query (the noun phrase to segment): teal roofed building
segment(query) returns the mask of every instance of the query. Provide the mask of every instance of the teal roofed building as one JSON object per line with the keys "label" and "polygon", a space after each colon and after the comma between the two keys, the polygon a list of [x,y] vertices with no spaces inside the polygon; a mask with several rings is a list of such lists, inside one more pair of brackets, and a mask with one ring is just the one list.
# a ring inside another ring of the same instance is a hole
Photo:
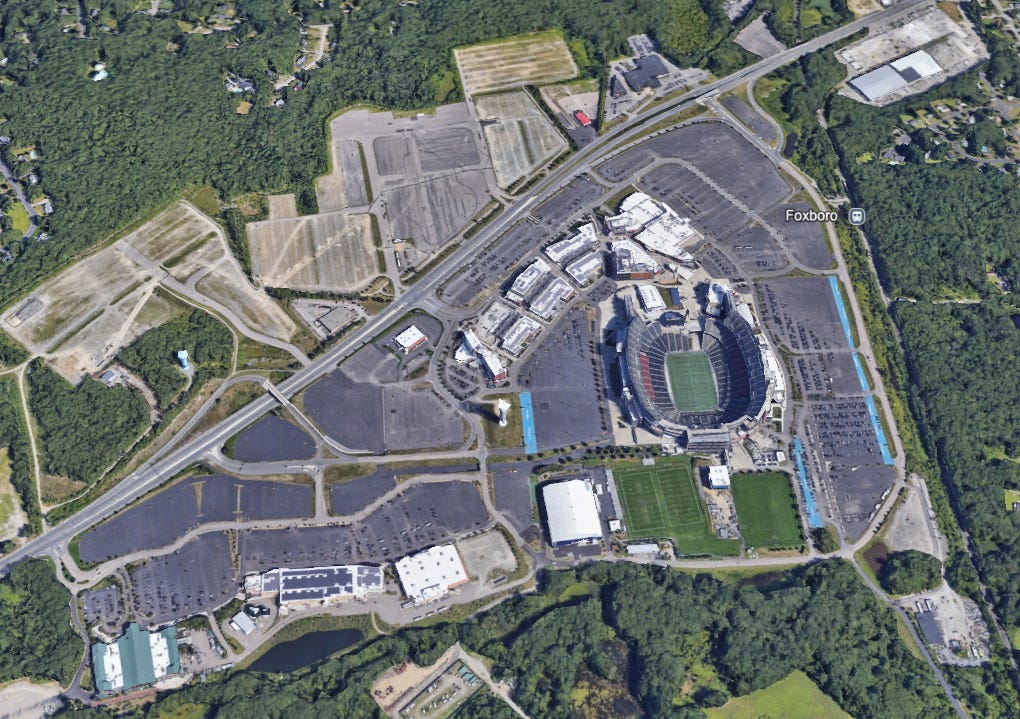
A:
{"label": "teal roofed building", "polygon": [[124,634],[113,644],[96,643],[92,647],[92,659],[95,684],[98,693],[103,694],[118,692],[154,683],[164,677],[179,673],[181,669],[175,627],[171,626],[156,632],[144,632],[137,623],[130,623]]}

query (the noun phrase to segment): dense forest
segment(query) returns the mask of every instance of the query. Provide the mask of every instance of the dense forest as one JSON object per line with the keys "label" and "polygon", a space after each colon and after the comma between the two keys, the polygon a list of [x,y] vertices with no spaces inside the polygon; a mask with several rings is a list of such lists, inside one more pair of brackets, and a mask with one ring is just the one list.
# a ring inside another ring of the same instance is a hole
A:
{"label": "dense forest", "polygon": [[149,407],[139,391],[117,386],[109,387],[87,376],[76,388],[36,359],[30,366],[28,375],[29,403],[38,427],[38,445],[41,449],[43,468],[47,473],[87,483],[96,479],[118,459],[149,425]]}
{"label": "dense forest", "polygon": [[178,401],[188,382],[176,359],[176,352],[185,348],[189,353],[190,364],[195,373],[194,384],[200,387],[208,376],[228,374],[231,368],[233,353],[233,336],[225,325],[206,312],[196,309],[144,333],[128,347],[118,354],[118,360],[140,375],[156,396],[160,410],[166,411]]}
{"label": "dense forest", "polygon": [[15,378],[9,375],[0,378],[0,446],[7,449],[11,472],[11,481],[20,498],[21,505],[29,520],[28,530],[34,535],[42,530],[41,514],[35,486],[30,445],[24,422],[20,395]]}
{"label": "dense forest", "polygon": [[[513,698],[534,719],[566,719],[575,715],[570,693],[582,678],[656,719],[704,718],[703,707],[718,706],[728,699],[772,684],[799,668],[851,715],[861,717],[948,719],[953,713],[928,667],[911,654],[898,635],[895,614],[872,594],[849,565],[834,559],[747,584],[630,563],[597,563],[573,570],[542,573],[539,592],[515,597],[464,623],[409,629],[372,641],[355,653],[324,662],[306,674],[269,676],[238,672],[170,694],[148,708],[131,710],[130,717],[157,717],[179,712],[208,719],[245,716],[290,717],[383,717],[367,688],[385,667],[410,657],[420,663],[432,663],[455,641],[492,658],[496,677],[517,677]],[[480,713],[456,715],[500,719],[507,714],[479,698]],[[100,709],[78,709],[67,714],[79,717],[113,716]]]}
{"label": "dense forest", "polygon": [[23,676],[39,681],[52,680],[66,686],[71,683],[85,646],[70,625],[69,604],[72,594],[54,577],[54,568],[48,561],[34,560],[16,565],[7,577],[0,580],[0,685]]}
{"label": "dense forest", "polygon": [[[0,51],[8,60],[0,72],[0,119],[12,143],[3,149],[7,162],[40,177],[33,190],[50,196],[57,211],[41,221],[51,240],[12,245],[15,261],[0,267],[0,306],[27,291],[43,277],[134,220],[165,205],[188,187],[212,184],[227,199],[245,191],[305,191],[326,168],[325,120],[339,109],[357,103],[402,109],[419,108],[458,99],[451,49],[456,46],[556,26],[580,42],[591,65],[582,71],[595,76],[603,71],[607,59],[628,53],[626,36],[643,32],[660,33],[664,51],[682,64],[699,63],[725,73],[752,59],[728,40],[733,31],[718,0],[604,0],[593,13],[591,0],[450,0],[400,4],[389,0],[363,0],[348,14],[332,1],[322,7],[314,0],[235,0],[238,22],[229,32],[189,33],[181,29],[215,14],[218,1],[179,0],[167,17],[138,13],[135,0],[86,0],[85,39],[63,29],[74,17],[61,14],[56,0],[12,0],[0,6]],[[301,17],[309,24],[332,24],[331,49],[321,68],[298,75],[300,84],[274,93],[273,79],[291,70],[300,45]],[[223,87],[229,72],[255,81],[254,107],[248,116],[235,113],[239,99]],[[95,62],[104,62],[110,77],[95,83],[87,76]],[[17,164],[16,151],[34,145],[39,160]],[[286,101],[283,107],[270,106],[274,96]]]}
{"label": "dense forest", "polygon": [[885,591],[893,595],[913,594],[937,588],[942,582],[942,566],[937,557],[915,550],[890,552],[885,561],[879,578]]}

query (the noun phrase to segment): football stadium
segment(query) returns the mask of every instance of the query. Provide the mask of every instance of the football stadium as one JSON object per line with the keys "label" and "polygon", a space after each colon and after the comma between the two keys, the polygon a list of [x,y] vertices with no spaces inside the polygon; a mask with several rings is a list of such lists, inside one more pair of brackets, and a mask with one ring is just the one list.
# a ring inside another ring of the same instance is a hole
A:
{"label": "football stadium", "polygon": [[767,399],[768,385],[761,348],[751,326],[738,312],[729,312],[722,319],[705,315],[699,324],[699,331],[636,317],[629,324],[625,349],[623,375],[633,394],[636,411],[652,430],[662,434],[681,436],[688,430],[730,427],[760,416]]}

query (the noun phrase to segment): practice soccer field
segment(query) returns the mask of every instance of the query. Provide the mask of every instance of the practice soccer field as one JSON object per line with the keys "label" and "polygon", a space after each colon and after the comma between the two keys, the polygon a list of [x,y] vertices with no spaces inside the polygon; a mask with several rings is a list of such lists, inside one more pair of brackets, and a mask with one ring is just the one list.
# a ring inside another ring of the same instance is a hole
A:
{"label": "practice soccer field", "polygon": [[732,492],[742,535],[747,546],[763,548],[784,548],[799,547],[803,540],[789,477],[782,473],[735,475],[732,479]]}
{"label": "practice soccer field", "polygon": [[718,399],[711,364],[707,353],[699,351],[671,353],[666,356],[666,369],[670,385],[670,391],[674,404],[679,410],[695,412],[712,410],[718,407]]}
{"label": "practice soccer field", "polygon": [[658,467],[628,466],[614,468],[614,476],[621,502],[628,537],[632,539],[650,539],[670,537],[676,541],[680,552],[686,554],[737,554],[740,548],[736,542],[719,538],[711,527],[695,483],[695,479],[688,460],[679,458],[657,459]]}

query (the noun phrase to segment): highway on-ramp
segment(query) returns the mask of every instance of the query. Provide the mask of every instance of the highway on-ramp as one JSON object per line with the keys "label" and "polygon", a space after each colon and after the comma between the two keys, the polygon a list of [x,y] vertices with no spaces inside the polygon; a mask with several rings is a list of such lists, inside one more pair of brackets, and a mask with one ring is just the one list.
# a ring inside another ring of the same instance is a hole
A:
{"label": "highway on-ramp", "polygon": [[[579,172],[584,172],[629,141],[640,137],[648,125],[667,119],[672,114],[686,109],[702,98],[732,89],[752,78],[767,74],[788,63],[869,27],[882,26],[922,6],[930,4],[931,0],[905,0],[895,6],[861,18],[812,40],[779,53],[691,91],[661,105],[654,105],[639,115],[616,127],[574,155],[511,205],[505,212],[436,266],[381,313],[372,317],[357,331],[277,386],[283,395],[292,396],[333,370],[339,362],[351,355],[394,321],[423,301],[481,248],[498,238],[510,225],[524,217],[537,200],[562,188]],[[66,546],[72,538],[148,493],[226,442],[229,438],[279,404],[272,395],[264,395],[186,445],[159,460],[145,464],[81,510],[0,560],[0,577],[15,564],[28,558],[46,555]]]}

